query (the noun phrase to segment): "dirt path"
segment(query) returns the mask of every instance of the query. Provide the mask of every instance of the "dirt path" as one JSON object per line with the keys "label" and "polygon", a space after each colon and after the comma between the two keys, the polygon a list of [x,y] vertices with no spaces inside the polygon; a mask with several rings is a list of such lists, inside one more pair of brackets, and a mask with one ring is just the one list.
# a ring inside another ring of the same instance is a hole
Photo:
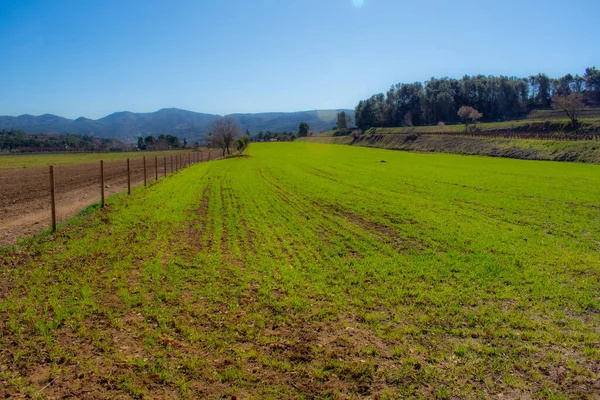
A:
{"label": "dirt path", "polygon": [[[48,166],[28,168],[0,169],[0,247],[16,243],[16,239],[33,235],[51,226],[50,189]],[[100,201],[99,168],[98,163],[61,165],[55,167],[57,219],[60,223],[76,215],[86,206]],[[127,166],[126,161],[105,162],[105,195],[109,196],[127,190]],[[143,158],[135,158],[130,160],[132,186],[144,185]],[[155,157],[147,157],[147,182],[155,180]],[[164,159],[160,158],[158,162],[158,177],[164,177]],[[167,157],[166,167],[167,173],[171,173],[171,159]],[[212,159],[218,158],[219,151],[213,151]]]}

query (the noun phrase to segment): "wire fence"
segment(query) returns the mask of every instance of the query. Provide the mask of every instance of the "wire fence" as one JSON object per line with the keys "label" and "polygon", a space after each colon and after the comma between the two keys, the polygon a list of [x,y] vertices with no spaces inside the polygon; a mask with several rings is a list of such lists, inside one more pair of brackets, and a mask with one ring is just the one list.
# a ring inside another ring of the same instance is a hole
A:
{"label": "wire fence", "polygon": [[103,205],[109,196],[126,191],[130,193],[132,188],[149,184],[187,167],[199,163],[219,159],[222,155],[220,150],[212,149],[177,154],[141,156],[114,161],[101,161],[92,163],[53,165],[43,167],[15,168],[0,170],[0,246],[12,244],[19,237],[30,236],[50,226],[55,231],[58,224],[76,215],[84,208],[95,203]]}

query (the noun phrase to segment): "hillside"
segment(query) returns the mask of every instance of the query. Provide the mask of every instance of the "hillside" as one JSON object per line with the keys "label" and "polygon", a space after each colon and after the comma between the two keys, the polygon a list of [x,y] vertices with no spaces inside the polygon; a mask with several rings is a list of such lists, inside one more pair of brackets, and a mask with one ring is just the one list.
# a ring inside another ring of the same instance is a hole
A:
{"label": "hillside", "polygon": [[270,113],[248,114],[231,114],[237,120],[244,129],[248,129],[254,133],[261,131],[284,132],[296,132],[301,121],[307,122],[313,132],[328,131],[335,125],[337,113],[343,110],[353,118],[354,114],[353,110],[347,110],[341,109],[339,110],[316,110],[300,112],[286,113]]}
{"label": "hillside", "polygon": [[297,139],[297,141],[327,144],[336,144],[426,153],[444,153],[466,155],[473,155],[531,160],[561,161],[600,164],[600,143],[596,140],[587,140],[583,141],[522,139],[480,136],[476,137],[420,133],[389,133],[390,129],[373,129],[371,134],[366,134],[356,138],[349,136],[334,136],[335,132],[328,132],[322,135]]}
{"label": "hillside", "polygon": [[[73,120],[49,114],[39,116],[23,115],[17,117],[7,116],[0,116],[0,129],[17,129],[32,133],[83,134],[116,139],[132,142],[138,137],[148,135],[170,134],[189,141],[201,140],[209,132],[211,122],[221,117],[217,115],[200,113],[173,108],[169,108],[149,113],[117,112],[96,120],[81,117]],[[243,131],[247,129],[254,133],[265,131],[280,132],[287,131],[296,132],[300,122],[304,121],[308,123],[313,131],[329,130],[335,123],[335,118],[338,110],[315,110],[311,111],[284,113],[231,114],[240,124]],[[352,116],[352,110],[344,110]]]}

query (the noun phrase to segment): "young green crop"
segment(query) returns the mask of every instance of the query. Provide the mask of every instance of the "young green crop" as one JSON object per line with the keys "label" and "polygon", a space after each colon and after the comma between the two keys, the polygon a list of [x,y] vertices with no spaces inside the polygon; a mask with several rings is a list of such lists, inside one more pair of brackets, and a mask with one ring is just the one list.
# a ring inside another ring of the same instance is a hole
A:
{"label": "young green crop", "polygon": [[270,398],[483,398],[501,394],[514,398],[592,398],[600,389],[598,376],[600,331],[600,166],[432,154],[428,155],[309,143],[251,144],[245,156],[196,165],[132,195],[112,197],[106,210],[92,209],[53,235],[46,234],[1,253],[0,299],[0,377],[7,395],[99,397]]}

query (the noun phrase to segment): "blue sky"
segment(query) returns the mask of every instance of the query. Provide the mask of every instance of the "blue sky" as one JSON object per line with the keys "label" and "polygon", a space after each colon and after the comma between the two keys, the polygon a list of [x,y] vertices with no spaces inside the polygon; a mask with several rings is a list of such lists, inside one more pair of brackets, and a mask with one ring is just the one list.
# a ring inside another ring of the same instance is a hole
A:
{"label": "blue sky", "polygon": [[180,1],[90,0],[64,1],[0,0],[0,115],[40,114],[51,113],[72,118],[82,116],[97,118],[116,111],[150,112],[169,106],[210,113],[291,111],[326,108],[353,108],[359,100],[388,89],[391,84],[445,76],[460,77],[465,74],[495,74],[527,76],[541,71],[555,78],[569,72],[582,74],[586,66],[600,66],[599,25],[600,1],[510,0],[501,1],[399,0],[211,0]]}

